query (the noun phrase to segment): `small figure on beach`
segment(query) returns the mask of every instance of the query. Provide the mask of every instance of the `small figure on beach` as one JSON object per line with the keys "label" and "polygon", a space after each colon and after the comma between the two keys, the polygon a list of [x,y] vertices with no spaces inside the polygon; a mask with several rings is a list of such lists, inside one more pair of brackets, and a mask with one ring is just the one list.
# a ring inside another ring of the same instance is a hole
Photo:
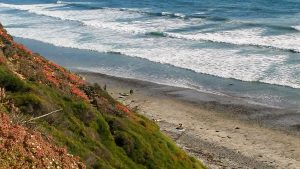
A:
{"label": "small figure on beach", "polygon": [[184,128],[183,129],[183,124],[181,122],[178,127],[175,128],[178,130],[183,130]]}
{"label": "small figure on beach", "polygon": [[103,88],[106,92],[106,90],[107,88],[106,83]]}
{"label": "small figure on beach", "polygon": [[134,91],[132,90],[134,89],[130,89],[130,94],[132,95]]}

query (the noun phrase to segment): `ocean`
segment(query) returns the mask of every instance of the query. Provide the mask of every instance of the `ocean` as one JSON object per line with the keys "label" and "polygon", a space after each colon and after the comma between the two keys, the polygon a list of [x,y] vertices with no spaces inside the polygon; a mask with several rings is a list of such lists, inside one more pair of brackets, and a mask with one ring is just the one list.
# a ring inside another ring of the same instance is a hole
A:
{"label": "ocean", "polygon": [[[0,0],[0,20],[11,35],[34,50],[72,70],[96,72],[121,77],[137,79],[175,86],[183,87],[224,96],[232,96],[247,100],[251,103],[300,110],[300,0],[294,0],[175,0],[171,1],[161,0],[142,0],[138,1],[130,0],[65,0],[61,1],[47,0]],[[75,54],[70,51],[59,54],[44,48],[39,48],[37,42],[64,48],[80,50]]]}

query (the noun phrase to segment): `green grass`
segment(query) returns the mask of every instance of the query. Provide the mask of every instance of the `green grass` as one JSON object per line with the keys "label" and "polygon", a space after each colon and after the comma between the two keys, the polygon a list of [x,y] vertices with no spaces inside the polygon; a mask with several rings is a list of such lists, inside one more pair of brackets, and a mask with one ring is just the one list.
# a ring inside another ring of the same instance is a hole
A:
{"label": "green grass", "polygon": [[4,65],[0,65],[0,86],[5,88],[7,91],[18,92],[23,92],[29,89],[25,82],[21,80],[17,77],[16,76],[11,74],[11,73]]}

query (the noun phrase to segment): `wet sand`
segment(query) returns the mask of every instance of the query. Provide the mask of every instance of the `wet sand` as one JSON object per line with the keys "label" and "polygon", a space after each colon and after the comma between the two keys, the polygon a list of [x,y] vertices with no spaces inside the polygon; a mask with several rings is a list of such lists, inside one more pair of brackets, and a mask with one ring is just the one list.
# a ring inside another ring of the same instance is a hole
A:
{"label": "wet sand", "polygon": [[[286,119],[296,115],[295,118],[299,118],[298,114],[273,108],[250,105],[243,100],[199,92],[188,89],[174,87],[156,84],[142,81],[120,78],[94,73],[81,73],[79,74],[91,83],[97,83],[102,86],[106,85],[109,93],[116,99],[132,108],[138,109],[138,112],[157,122],[163,132],[169,136],[181,147],[198,158],[210,168],[276,168],[282,168],[295,169],[300,168],[300,144],[299,129],[293,125],[289,125],[289,121],[277,123],[279,116]],[[133,95],[123,97],[118,93],[129,93],[130,88],[134,90]],[[183,126],[184,130],[179,130],[175,128],[181,123]]]}

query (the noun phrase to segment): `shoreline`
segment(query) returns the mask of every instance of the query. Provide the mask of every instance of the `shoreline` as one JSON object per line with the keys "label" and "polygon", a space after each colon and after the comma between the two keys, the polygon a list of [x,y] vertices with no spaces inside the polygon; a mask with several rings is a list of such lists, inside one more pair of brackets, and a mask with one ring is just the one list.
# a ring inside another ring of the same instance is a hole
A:
{"label": "shoreline", "polygon": [[[97,83],[101,86],[107,85],[107,91],[116,99],[132,108],[138,109],[138,112],[157,122],[163,132],[169,136],[181,147],[198,158],[211,168],[296,168],[300,166],[300,142],[299,131],[296,127],[292,132],[288,132],[290,128],[279,128],[275,126],[274,120],[271,115],[281,113],[281,110],[255,105],[247,105],[241,106],[241,103],[231,98],[226,98],[205,93],[198,92],[188,89],[157,84],[133,79],[129,79],[114,77],[97,73],[81,72],[76,72],[91,83]],[[130,88],[134,90],[134,94],[129,96],[120,96],[120,93],[129,93]],[[262,122],[257,120],[262,114],[268,117],[268,120],[261,118]],[[183,124],[184,130],[176,130],[179,123]]]}
{"label": "shoreline", "polygon": [[[113,76],[100,73],[71,70],[83,76],[93,76],[91,79],[93,84],[96,81],[108,86],[113,86],[113,88],[122,90],[126,85],[126,88],[136,88],[143,91],[143,95],[150,95],[161,96],[195,106],[201,109],[214,110],[215,112],[228,117],[240,120],[246,123],[258,125],[258,126],[277,130],[300,138],[300,126],[294,125],[293,120],[289,121],[289,119],[298,118],[300,124],[300,113],[298,110],[279,108],[271,106],[256,104],[258,103],[249,103],[248,100],[238,97],[226,95],[219,95],[217,94],[204,92],[192,89],[161,84],[140,80]],[[116,85],[119,83],[123,85]]]}

